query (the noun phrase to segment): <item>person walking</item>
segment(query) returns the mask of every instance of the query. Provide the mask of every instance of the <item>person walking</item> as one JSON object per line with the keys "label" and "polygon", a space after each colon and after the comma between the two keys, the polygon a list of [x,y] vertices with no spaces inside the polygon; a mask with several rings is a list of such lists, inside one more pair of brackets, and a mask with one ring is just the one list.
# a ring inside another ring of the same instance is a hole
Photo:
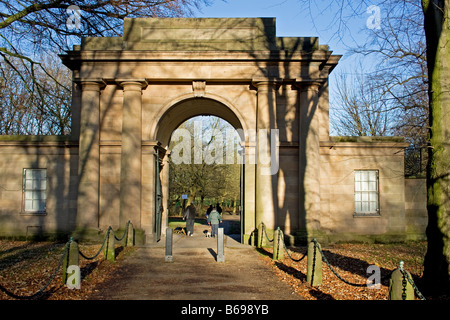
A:
{"label": "person walking", "polygon": [[205,215],[206,217],[207,219],[208,217],[211,212],[213,208],[213,207],[214,206],[210,205],[207,210]]}
{"label": "person walking", "polygon": [[191,203],[186,209],[184,215],[183,220],[186,220],[186,227],[187,235],[189,236],[193,236],[194,232],[194,223],[196,215],[196,209],[192,201]]}
{"label": "person walking", "polygon": [[217,212],[216,208],[213,208],[213,209],[209,215],[207,221],[209,225],[211,228],[211,237],[215,237],[218,232],[219,223],[223,222],[222,221],[222,218],[218,211]]}

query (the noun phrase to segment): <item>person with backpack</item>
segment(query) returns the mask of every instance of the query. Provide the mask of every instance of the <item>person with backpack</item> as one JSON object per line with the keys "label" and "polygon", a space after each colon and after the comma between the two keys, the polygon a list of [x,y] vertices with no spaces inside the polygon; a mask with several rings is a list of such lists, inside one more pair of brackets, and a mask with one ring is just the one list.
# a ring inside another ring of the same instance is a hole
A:
{"label": "person with backpack", "polygon": [[211,212],[208,217],[207,221],[209,225],[211,228],[211,237],[215,237],[218,232],[219,223],[223,222],[222,221],[222,218],[220,214],[216,209],[217,208],[213,208]]}

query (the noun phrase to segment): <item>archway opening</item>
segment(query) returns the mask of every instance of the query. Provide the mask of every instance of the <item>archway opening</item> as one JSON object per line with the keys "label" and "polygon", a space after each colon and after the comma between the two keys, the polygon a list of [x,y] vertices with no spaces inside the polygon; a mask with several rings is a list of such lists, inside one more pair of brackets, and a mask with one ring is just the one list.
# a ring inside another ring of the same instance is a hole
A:
{"label": "archway opening", "polygon": [[235,127],[230,123],[217,115],[204,114],[199,116],[194,116],[181,123],[172,133],[168,147],[170,151],[169,170],[169,187],[168,204],[169,224],[176,228],[178,224],[182,229],[184,224],[182,220],[186,207],[192,203],[196,210],[196,217],[194,227],[194,236],[208,236],[211,231],[206,219],[213,208],[218,210],[222,217],[222,223],[218,225],[224,228],[224,234],[242,243],[243,223],[243,165],[241,147],[241,137]]}

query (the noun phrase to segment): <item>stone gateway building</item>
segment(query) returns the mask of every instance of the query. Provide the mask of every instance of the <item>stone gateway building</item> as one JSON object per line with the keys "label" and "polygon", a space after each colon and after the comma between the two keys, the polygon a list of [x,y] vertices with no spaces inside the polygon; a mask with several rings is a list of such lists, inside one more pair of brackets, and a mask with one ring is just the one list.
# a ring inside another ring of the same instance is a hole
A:
{"label": "stone gateway building", "polygon": [[[279,226],[289,236],[303,238],[317,238],[323,241],[358,240],[401,240],[422,238],[427,221],[425,202],[425,184],[423,180],[407,180],[404,176],[404,149],[407,145],[402,138],[329,137],[328,76],[340,59],[314,37],[277,37],[274,18],[205,19],[185,18],[124,19],[123,37],[87,38],[60,58],[73,72],[72,130],[70,137],[52,136],[3,136],[0,141],[0,232],[2,236],[61,233],[82,236],[104,232],[108,227],[121,228],[130,220],[139,232],[140,241],[155,241],[164,233],[168,219],[169,142],[174,131],[185,120],[198,115],[214,115],[227,121],[242,132],[277,132],[278,139],[263,149],[264,137],[259,135],[255,140],[244,134],[241,142],[245,161],[242,165],[242,225],[244,242],[251,244],[256,228],[263,222],[269,233]],[[267,165],[258,160],[262,149],[277,155],[276,171],[267,175]]]}

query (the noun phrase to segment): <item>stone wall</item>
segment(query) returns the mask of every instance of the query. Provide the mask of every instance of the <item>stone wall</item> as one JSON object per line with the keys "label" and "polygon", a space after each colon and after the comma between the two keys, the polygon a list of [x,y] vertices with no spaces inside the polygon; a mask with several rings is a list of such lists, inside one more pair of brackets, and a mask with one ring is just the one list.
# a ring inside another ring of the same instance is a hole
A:
{"label": "stone wall", "polygon": [[[406,231],[405,200],[405,185],[403,172],[404,162],[404,156],[403,149],[406,145],[400,140],[387,137],[381,140],[371,140],[371,138],[351,138],[356,141],[346,141],[341,138],[336,138],[330,142],[321,141],[321,150],[320,192],[321,196],[320,211],[320,229],[317,233],[317,237],[322,237],[327,241],[391,241],[404,240]],[[379,175],[379,213],[365,216],[355,214],[355,170],[377,170]]]}
{"label": "stone wall", "polygon": [[[66,137],[7,136],[0,136],[0,236],[13,237],[22,237],[35,235],[58,234],[70,233],[75,225],[77,190],[78,147],[76,142],[72,142]],[[28,213],[23,211],[23,197],[24,169],[47,169],[47,198],[45,212],[39,213]]]}
{"label": "stone wall", "polygon": [[[286,234],[305,233],[308,238],[316,236],[330,241],[363,240],[395,240],[415,237],[423,233],[425,220],[423,208],[424,186],[418,181],[404,179],[404,149],[407,145],[402,138],[384,137],[329,137],[328,76],[340,59],[314,37],[276,38],[275,18],[234,19],[124,19],[124,37],[108,38],[89,38],[60,58],[73,71],[72,138],[50,137],[43,138],[13,137],[0,139],[0,234],[26,234],[27,229],[38,229],[42,232],[93,230],[123,227],[128,219],[149,238],[155,231],[155,211],[156,154],[160,156],[163,210],[162,230],[167,222],[168,177],[167,153],[171,134],[184,121],[196,115],[214,115],[224,119],[237,129],[248,130],[279,129],[279,171],[273,175],[260,174],[267,168],[261,163],[245,165],[245,238],[249,238],[262,221],[271,232],[279,226]],[[24,168],[45,168],[48,172],[47,208],[44,214],[25,214],[21,211]],[[379,174],[379,214],[363,217],[355,215],[354,170],[377,170]],[[247,159],[256,152],[258,141],[243,142]]]}

